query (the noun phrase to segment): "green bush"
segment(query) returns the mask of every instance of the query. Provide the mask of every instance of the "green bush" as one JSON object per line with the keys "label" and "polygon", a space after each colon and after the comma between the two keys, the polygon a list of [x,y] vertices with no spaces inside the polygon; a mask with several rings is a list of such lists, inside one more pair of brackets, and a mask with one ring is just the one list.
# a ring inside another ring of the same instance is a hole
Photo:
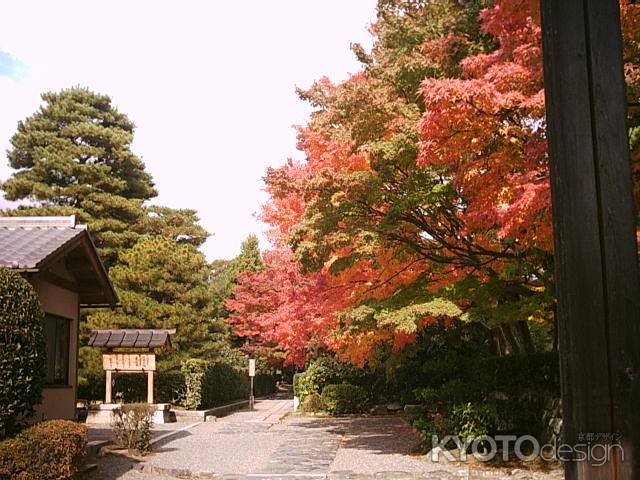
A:
{"label": "green bush", "polygon": [[272,374],[261,373],[257,373],[254,379],[254,395],[257,397],[266,396],[272,394],[276,392],[276,377]]}
{"label": "green bush", "polygon": [[323,389],[321,396],[322,403],[327,412],[331,414],[338,414],[361,413],[365,411],[368,401],[367,391],[361,387],[350,384],[345,383],[328,385]]}
{"label": "green bush", "polygon": [[459,435],[463,437],[501,434],[532,435],[543,441],[548,441],[547,427],[544,422],[545,410],[559,395],[558,357],[556,353],[537,353],[535,354],[480,358],[457,373],[458,377],[433,386],[416,390],[415,395],[424,407],[425,414],[415,422],[427,445],[431,445],[431,435]]}
{"label": "green bush", "polygon": [[324,405],[321,396],[315,393],[311,393],[305,397],[302,403],[300,408],[302,412],[309,413],[313,413],[320,412],[324,410]]}
{"label": "green bush", "polygon": [[303,402],[306,396],[313,393],[321,394],[325,386],[332,384],[348,383],[360,386],[368,391],[374,380],[367,371],[363,370],[348,362],[341,362],[332,357],[323,356],[311,361],[305,372],[294,375],[294,393]]}
{"label": "green bush", "polygon": [[41,401],[42,388],[45,375],[45,349],[43,325],[43,313],[40,307],[37,295],[31,285],[17,273],[5,268],[0,268],[0,437],[15,432],[17,419],[30,417],[33,413],[33,407]]}
{"label": "green bush", "polygon": [[76,478],[82,466],[86,449],[87,435],[85,426],[71,421],[61,420],[50,420],[35,425],[23,431],[14,438],[0,442],[0,478],[16,480],[64,480]]}
{"label": "green bush", "polygon": [[112,411],[111,426],[114,436],[115,443],[121,447],[136,451],[143,455],[148,454],[151,450],[151,429],[153,425],[153,410],[148,404],[142,403],[136,404],[125,404]]}
{"label": "green bush", "polygon": [[202,404],[203,408],[208,408],[217,406],[237,400],[246,399],[249,397],[250,388],[249,383],[248,370],[239,370],[225,363],[218,362],[218,363],[209,364],[206,373],[204,380],[202,399]]}
{"label": "green bush", "polygon": [[491,405],[485,404],[480,404],[467,403],[455,405],[451,408],[449,421],[452,425],[454,431],[463,439],[471,439],[487,435],[491,432],[494,423],[495,415]]}
{"label": "green bush", "polygon": [[[208,362],[196,359],[192,359],[183,362],[182,371],[185,381],[185,398],[183,404],[186,408],[192,410],[210,408],[234,401],[248,398],[250,390],[250,382],[247,369],[235,367],[225,362]],[[275,392],[275,379],[273,375],[261,373],[254,377],[254,396],[262,396]]]}
{"label": "green bush", "polygon": [[[184,374],[179,371],[156,371],[154,375],[154,402],[159,403],[170,403],[174,405],[180,405],[184,402],[185,388]],[[114,383],[113,390],[114,395],[119,393],[124,403],[135,403],[147,401],[147,376],[140,373],[114,373],[113,378]],[[78,395],[79,399],[91,401],[103,401],[105,397],[105,372],[91,373],[79,378]]]}
{"label": "green bush", "polygon": [[[170,403],[174,405],[181,405],[189,409],[196,409],[203,405],[216,406],[228,401],[248,398],[249,382],[247,370],[232,367],[225,362],[211,363],[197,359],[183,361],[182,371],[156,372],[154,382],[154,400],[158,403]],[[144,402],[147,398],[147,376],[135,373],[116,373],[113,377],[114,381],[113,394],[120,394],[124,403]],[[96,401],[104,400],[105,388],[105,376],[102,372],[98,374],[89,374],[80,379],[78,397],[83,400]],[[259,372],[254,378],[254,396],[259,397],[273,393],[276,389],[275,376]],[[187,378],[189,378],[190,389],[187,388]]]}

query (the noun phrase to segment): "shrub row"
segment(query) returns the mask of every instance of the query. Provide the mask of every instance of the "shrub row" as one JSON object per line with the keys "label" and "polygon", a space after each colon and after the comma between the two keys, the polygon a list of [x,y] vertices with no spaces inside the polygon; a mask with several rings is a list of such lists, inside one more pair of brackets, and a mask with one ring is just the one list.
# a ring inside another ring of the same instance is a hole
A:
{"label": "shrub row", "polygon": [[[184,375],[180,371],[155,372],[154,379],[154,398],[157,403],[163,403],[182,404],[185,393]],[[147,375],[136,373],[116,373],[113,375],[114,383],[113,392],[114,398],[121,398],[123,402],[130,403],[143,402],[147,401]],[[80,379],[78,390],[78,398],[90,401],[100,401],[105,399],[105,373],[92,374]]]}
{"label": "shrub row", "polygon": [[[249,380],[246,369],[240,369],[221,362],[211,364],[200,360],[189,360],[183,363],[182,371],[156,372],[154,384],[154,400],[159,403],[169,403],[191,409],[198,408],[207,408],[223,404],[228,401],[247,398],[249,390]],[[147,397],[147,379],[145,375],[126,373],[114,374],[115,384],[113,388],[114,399],[118,398],[127,403],[145,402]],[[104,374],[97,375],[93,374],[81,380],[79,387],[79,398],[91,401],[99,401],[104,399],[105,389],[105,379]],[[266,374],[258,374],[254,379],[254,388],[255,396],[263,396],[275,392],[275,376]],[[188,389],[187,377],[191,386]],[[200,370],[204,374],[199,377]]]}
{"label": "shrub row", "polygon": [[81,467],[84,458],[87,440],[86,426],[74,422],[63,420],[52,420],[37,424],[25,430],[13,438],[0,442],[0,479],[25,480],[65,480],[75,478]]}
{"label": "shrub row", "polygon": [[[238,368],[222,362],[207,362],[202,360],[192,359],[183,363],[182,370],[185,380],[185,396],[183,404],[187,409],[203,409],[222,405],[231,401],[248,398],[250,390],[250,381],[247,370]],[[254,377],[254,395],[258,397],[275,392],[275,378],[271,375],[259,374]]]}

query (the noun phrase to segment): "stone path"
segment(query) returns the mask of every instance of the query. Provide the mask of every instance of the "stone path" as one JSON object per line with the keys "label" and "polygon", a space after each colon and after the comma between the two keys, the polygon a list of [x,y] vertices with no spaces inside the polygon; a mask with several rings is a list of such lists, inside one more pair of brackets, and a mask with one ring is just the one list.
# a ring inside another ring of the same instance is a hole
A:
{"label": "stone path", "polygon": [[86,478],[101,480],[139,480],[189,478],[232,480],[317,480],[321,479],[342,480],[404,479],[409,480],[425,479],[446,480],[453,479],[522,480],[526,479],[553,480],[564,478],[559,471],[548,474],[534,474],[522,471],[471,470],[464,464],[433,463],[415,451],[418,438],[414,430],[400,417],[347,418],[289,417],[280,422],[282,417],[292,410],[292,402],[289,398],[258,401],[255,411],[241,411],[213,422],[202,423],[158,443],[154,448],[154,453],[139,464],[127,459],[110,456],[100,460],[99,469]]}

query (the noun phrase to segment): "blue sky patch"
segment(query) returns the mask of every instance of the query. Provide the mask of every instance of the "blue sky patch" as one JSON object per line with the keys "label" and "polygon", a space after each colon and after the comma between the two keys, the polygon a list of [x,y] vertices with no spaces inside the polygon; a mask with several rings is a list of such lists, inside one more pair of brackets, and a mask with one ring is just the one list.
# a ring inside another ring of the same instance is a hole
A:
{"label": "blue sky patch", "polygon": [[13,79],[17,80],[22,78],[26,75],[28,67],[24,63],[17,59],[7,52],[0,50],[0,77],[3,76]]}

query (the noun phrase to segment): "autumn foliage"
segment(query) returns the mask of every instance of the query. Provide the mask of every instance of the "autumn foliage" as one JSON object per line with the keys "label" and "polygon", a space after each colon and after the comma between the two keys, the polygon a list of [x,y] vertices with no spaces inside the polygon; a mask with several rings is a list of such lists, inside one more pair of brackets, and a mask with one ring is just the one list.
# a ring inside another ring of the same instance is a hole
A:
{"label": "autumn foliage", "polygon": [[[237,333],[286,353],[288,361],[299,365],[322,349],[331,349],[361,365],[383,344],[398,349],[412,341],[419,329],[438,319],[482,322],[492,337],[498,354],[531,352],[534,348],[530,328],[538,328],[553,337],[553,262],[550,195],[538,2],[533,0],[493,0],[412,2],[379,0],[376,22],[370,27],[375,40],[370,54],[357,44],[353,49],[364,68],[338,85],[325,78],[298,94],[315,108],[306,126],[298,127],[298,146],[307,160],[268,170],[265,179],[269,200],[261,212],[275,249],[266,254],[266,271],[242,275],[234,299],[227,301]],[[640,46],[639,7],[624,0],[621,5],[624,31],[626,72],[630,104],[629,117],[632,158],[638,161],[638,111]]]}

